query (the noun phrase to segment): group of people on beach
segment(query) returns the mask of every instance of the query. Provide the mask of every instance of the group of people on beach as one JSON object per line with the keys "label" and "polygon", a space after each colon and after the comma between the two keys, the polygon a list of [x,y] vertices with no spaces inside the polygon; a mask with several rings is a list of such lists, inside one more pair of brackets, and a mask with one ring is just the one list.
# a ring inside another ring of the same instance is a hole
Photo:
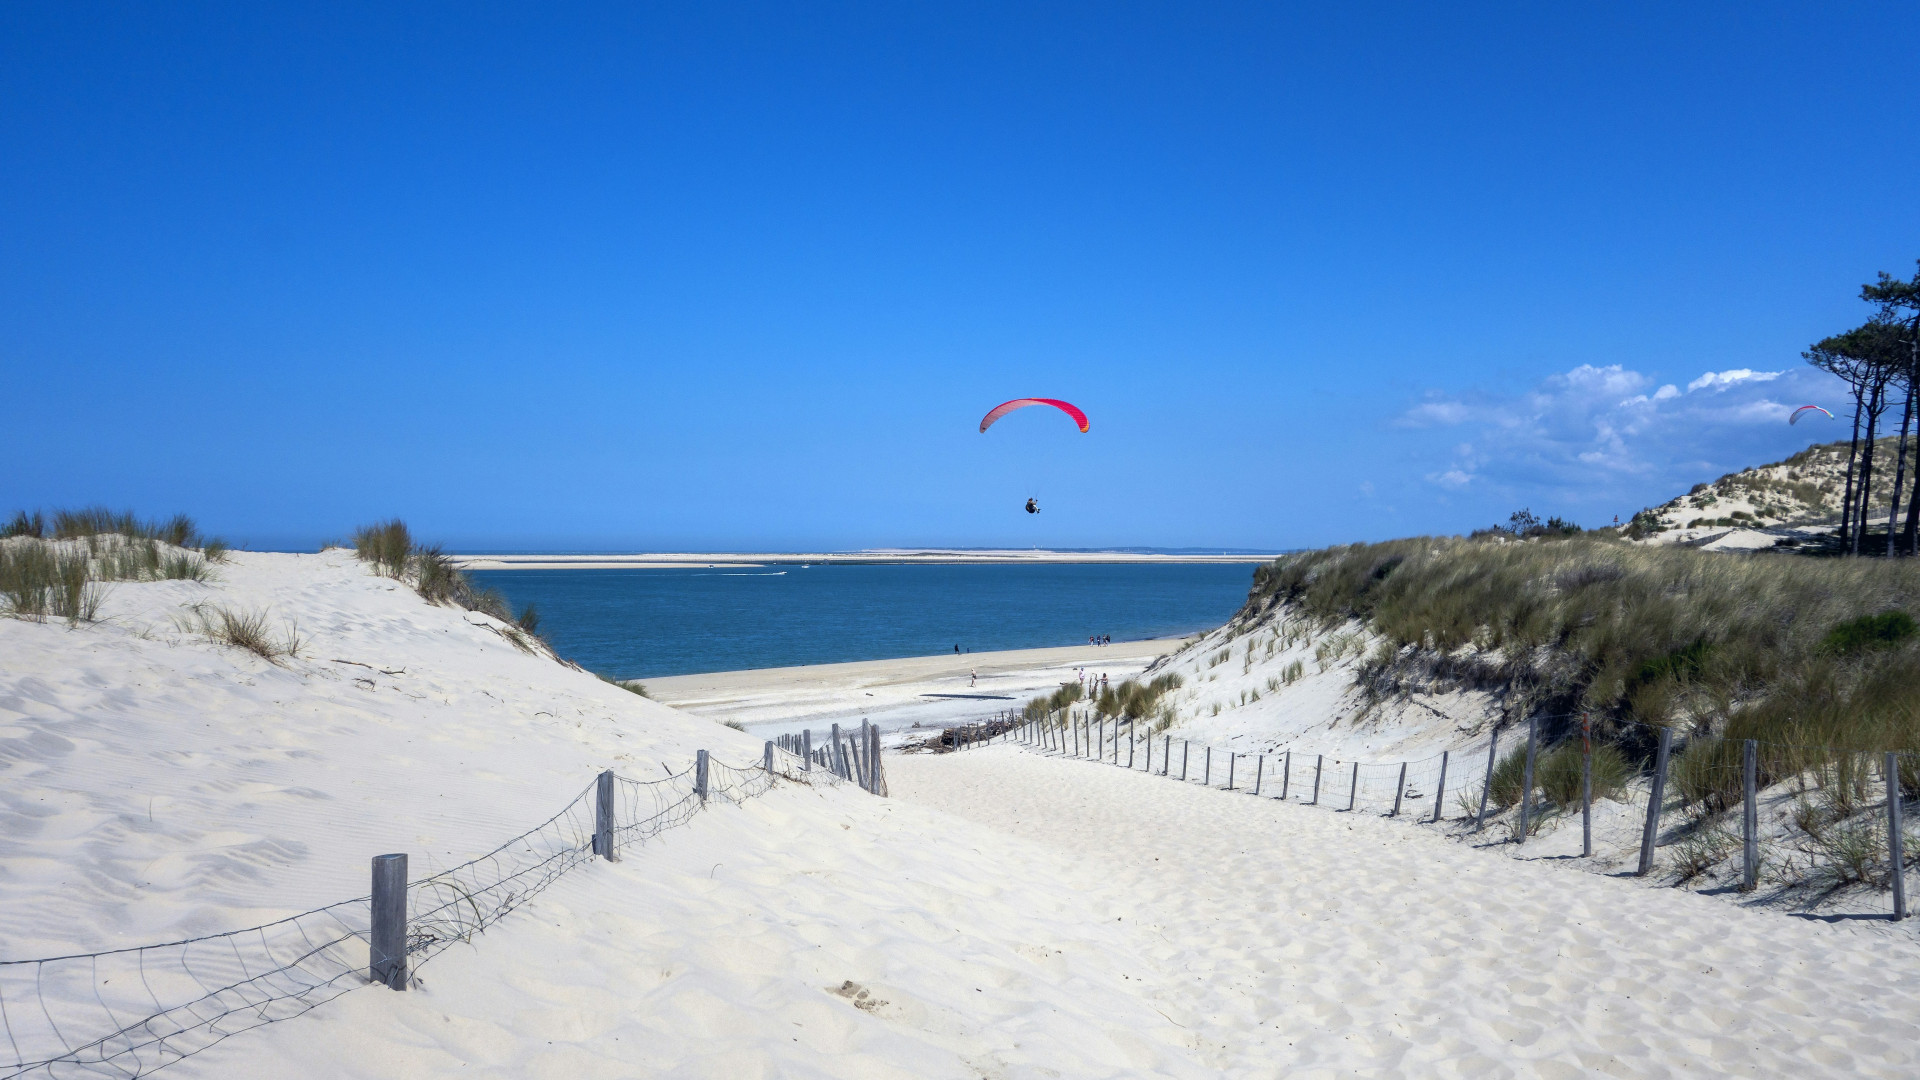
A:
{"label": "group of people on beach", "polygon": [[1083,689],[1083,693],[1089,696],[1094,696],[1105,692],[1108,685],[1107,676],[1104,672],[1096,676],[1082,668],[1076,668],[1076,676]]}
{"label": "group of people on beach", "polygon": [[1089,645],[1094,646],[1104,646],[1112,644],[1110,635],[1103,635],[1090,635],[1089,640]]}

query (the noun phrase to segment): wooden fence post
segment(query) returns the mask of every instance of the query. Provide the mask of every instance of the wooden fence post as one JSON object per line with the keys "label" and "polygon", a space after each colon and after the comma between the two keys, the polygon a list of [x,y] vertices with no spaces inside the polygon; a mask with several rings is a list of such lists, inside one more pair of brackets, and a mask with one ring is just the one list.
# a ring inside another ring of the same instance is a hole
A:
{"label": "wooden fence post", "polygon": [[806,771],[811,771],[813,764],[813,751],[810,728],[803,731],[802,736],[804,751],[804,758],[806,762]]}
{"label": "wooden fence post", "polygon": [[1170,774],[1170,749],[1171,737],[1168,735],[1163,737],[1163,776]]}
{"label": "wooden fence post", "polygon": [[1481,799],[1475,825],[1476,833],[1483,828],[1495,764],[1500,731],[1497,721],[1491,735],[1486,771]]}
{"label": "wooden fence post", "polygon": [[869,791],[876,796],[884,796],[888,794],[884,778],[880,733],[876,724],[869,728],[870,747],[869,754],[871,763],[869,771],[870,779]]}
{"label": "wooden fence post", "polygon": [[1519,843],[1524,844],[1529,833],[1530,815],[1530,805],[1533,782],[1537,743],[1537,718],[1529,718],[1528,740],[1520,804],[1519,824],[1520,828]]}
{"label": "wooden fence post", "polygon": [[1261,793],[1261,789],[1263,777],[1264,754],[1256,755],[1256,781],[1253,793],[1258,797]]}
{"label": "wooden fence post", "polygon": [[[605,770],[597,776],[595,805],[596,811],[596,825],[593,843],[593,853],[609,861],[617,861],[614,839],[615,802],[614,797],[614,773],[610,770]],[[769,757],[771,753],[771,743],[769,743]]]}
{"label": "wooden fence post", "polygon": [[774,758],[775,744],[771,739],[765,742],[763,766],[764,770],[770,774],[774,773]]}
{"label": "wooden fence post", "polygon": [[375,856],[372,860],[371,920],[369,940],[369,979],[397,991],[407,989],[408,959],[406,947],[407,923],[407,854],[401,853]]}
{"label": "wooden fence post", "polygon": [[1237,759],[1237,753],[1229,751],[1229,766],[1227,786],[1227,790],[1235,790],[1235,766]]}
{"label": "wooden fence post", "polygon": [[698,750],[696,759],[695,789],[703,805],[707,802],[709,787],[709,758],[707,750]]}
{"label": "wooden fence post", "polygon": [[1401,808],[1402,797],[1404,793],[1406,779],[1407,763],[1403,762],[1400,768],[1393,809],[1389,817],[1397,817]]}
{"label": "wooden fence post", "polygon": [[1651,871],[1653,864],[1653,850],[1657,838],[1672,738],[1672,728],[1661,728],[1656,754],[1655,771],[1650,790],[1648,813],[1645,821],[1639,863],[1635,876],[1642,876]]}
{"label": "wooden fence post", "polygon": [[1203,786],[1210,786],[1211,754],[1211,748],[1210,745],[1204,748],[1203,771]]}
{"label": "wooden fence post", "polygon": [[1283,765],[1283,782],[1281,800],[1286,800],[1289,794],[1290,780],[1291,750],[1289,749],[1284,752]]}
{"label": "wooden fence post", "polygon": [[1135,725],[1131,720],[1128,724],[1128,759],[1126,767],[1130,770],[1134,767],[1135,750],[1138,740]]}
{"label": "wooden fence post", "polygon": [[1150,729],[1148,735],[1145,741],[1145,753],[1144,770],[1147,775],[1151,775],[1152,754],[1151,737]]}
{"label": "wooden fence post", "polygon": [[1185,782],[1188,776],[1188,769],[1190,754],[1190,740],[1183,740],[1182,774],[1180,779]]}
{"label": "wooden fence post", "polygon": [[1357,760],[1353,762],[1352,772],[1350,780],[1350,792],[1349,805],[1347,809],[1350,812],[1355,809],[1357,798],[1357,779],[1359,764]]}
{"label": "wooden fence post", "polygon": [[1893,899],[1893,921],[1900,921],[1906,917],[1903,821],[1903,786],[1900,779],[1899,753],[1889,752],[1885,754],[1885,764],[1888,810],[1890,868]]}
{"label": "wooden fence post", "polygon": [[1324,759],[1324,755],[1317,755],[1315,768],[1313,789],[1310,804],[1317,805]]}
{"label": "wooden fence post", "polygon": [[1592,857],[1591,804],[1592,756],[1591,741],[1591,714],[1582,712],[1582,803],[1583,857]]}
{"label": "wooden fence post", "polygon": [[1447,771],[1449,760],[1449,751],[1443,750],[1438,783],[1436,788],[1434,810],[1432,821],[1437,824],[1443,817],[1443,805]]}
{"label": "wooden fence post", "polygon": [[[833,763],[832,770],[843,779],[847,778],[847,774],[844,761],[844,754],[839,723],[831,724],[829,755]],[[956,734],[955,741],[956,749],[958,744]]]}
{"label": "wooden fence post", "polygon": [[1757,800],[1757,740],[1743,740],[1742,755],[1743,787],[1743,868],[1742,891],[1754,891],[1757,887],[1759,870]]}

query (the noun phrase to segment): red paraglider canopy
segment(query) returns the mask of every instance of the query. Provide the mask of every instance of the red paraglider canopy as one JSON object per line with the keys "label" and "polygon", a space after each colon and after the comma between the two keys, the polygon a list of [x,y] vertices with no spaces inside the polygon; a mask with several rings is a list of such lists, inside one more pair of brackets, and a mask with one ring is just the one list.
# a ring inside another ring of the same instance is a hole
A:
{"label": "red paraglider canopy", "polygon": [[1053,406],[1068,414],[1077,424],[1080,431],[1085,434],[1089,429],[1089,421],[1084,412],[1074,405],[1062,400],[1046,398],[1021,398],[1008,401],[992,409],[982,420],[979,429],[983,434],[994,423],[1006,414],[1024,407],[1039,405]]}

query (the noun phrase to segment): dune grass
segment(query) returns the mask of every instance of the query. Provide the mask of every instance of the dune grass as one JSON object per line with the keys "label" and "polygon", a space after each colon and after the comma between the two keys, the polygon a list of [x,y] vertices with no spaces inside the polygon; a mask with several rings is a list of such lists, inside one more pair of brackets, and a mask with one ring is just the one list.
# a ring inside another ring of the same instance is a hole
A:
{"label": "dune grass", "polygon": [[55,511],[50,520],[45,513],[18,511],[0,531],[0,598],[5,600],[7,614],[36,621],[55,616],[77,622],[94,621],[106,593],[101,582],[181,580],[206,581],[212,577],[211,563],[225,558],[226,544],[208,539],[199,553],[189,549],[203,541],[191,519],[181,514],[159,522],[143,521],[131,513],[94,508]]}
{"label": "dune grass", "polygon": [[188,607],[189,616],[179,624],[181,629],[202,635],[222,644],[248,652],[275,664],[284,658],[297,658],[307,642],[299,635],[297,623],[289,622],[281,636],[275,638],[265,611],[242,611],[198,604]]}
{"label": "dune grass", "polygon": [[402,520],[394,519],[355,529],[352,543],[357,556],[385,576],[411,583],[422,597],[435,604],[452,604],[491,616],[507,624],[501,634],[522,651],[536,652],[549,647],[538,631],[539,615],[531,604],[515,615],[505,597],[495,589],[476,587],[439,545],[421,546]]}

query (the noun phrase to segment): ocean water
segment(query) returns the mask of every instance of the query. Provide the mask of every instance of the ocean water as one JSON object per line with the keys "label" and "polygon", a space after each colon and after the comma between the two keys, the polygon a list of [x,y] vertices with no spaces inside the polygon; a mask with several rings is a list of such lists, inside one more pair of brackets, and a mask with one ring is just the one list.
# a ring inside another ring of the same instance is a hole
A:
{"label": "ocean water", "polygon": [[886,564],[664,569],[471,571],[476,582],[499,589],[518,608],[531,602],[541,614],[540,629],[563,655],[596,672],[626,678],[927,655],[961,649],[979,651],[1083,644],[1091,634],[1107,634],[1117,641],[1176,635],[1216,627],[1232,616],[1250,590],[1254,564],[1133,564],[890,565]]}

